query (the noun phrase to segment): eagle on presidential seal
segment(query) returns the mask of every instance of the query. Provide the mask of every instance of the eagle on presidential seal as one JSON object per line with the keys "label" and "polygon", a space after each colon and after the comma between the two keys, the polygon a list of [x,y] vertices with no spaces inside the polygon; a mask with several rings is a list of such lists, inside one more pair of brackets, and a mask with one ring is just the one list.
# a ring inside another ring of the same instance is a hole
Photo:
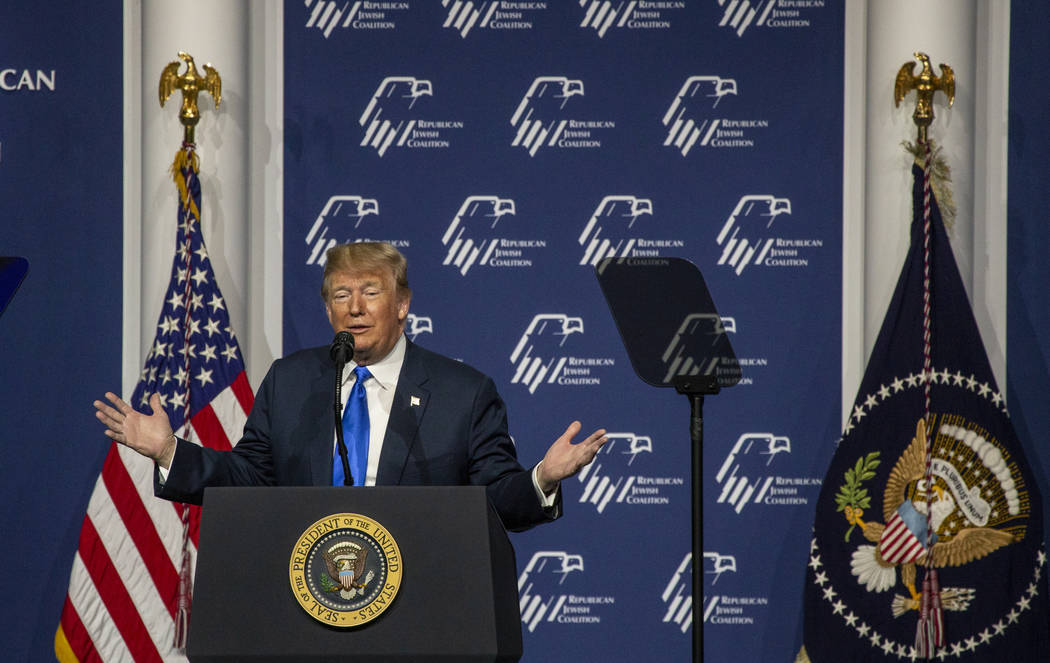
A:
{"label": "eagle on presidential seal", "polygon": [[[883,523],[863,519],[864,511],[856,504],[839,504],[850,525],[858,526],[870,545],[860,545],[852,554],[851,571],[869,592],[881,593],[892,589],[897,584],[897,569],[911,596],[895,595],[891,608],[895,617],[920,606],[921,595],[916,588],[916,565],[925,565],[928,555],[932,555],[932,565],[937,568],[962,567],[1022,538],[1023,534],[1014,528],[989,526],[990,518],[1000,524],[1017,516],[1017,492],[1001,454],[993,443],[960,427],[942,425],[942,432],[960,448],[975,460],[980,474],[991,481],[994,489],[984,491],[991,501],[984,499],[980,486],[989,482],[967,481],[951,462],[935,457],[930,486],[926,485],[927,432],[924,419],[919,419],[914,436],[890,472],[883,493]],[[942,606],[947,610],[966,611],[975,594],[974,588],[944,587],[941,591]],[[927,549],[927,526],[932,530]]]}
{"label": "eagle on presidential seal", "polygon": [[357,544],[347,541],[341,541],[322,552],[328,575],[336,584],[324,583],[326,591],[334,592],[338,590],[344,599],[351,599],[362,591],[365,586],[372,580],[373,573],[364,574],[367,557],[367,549]]}

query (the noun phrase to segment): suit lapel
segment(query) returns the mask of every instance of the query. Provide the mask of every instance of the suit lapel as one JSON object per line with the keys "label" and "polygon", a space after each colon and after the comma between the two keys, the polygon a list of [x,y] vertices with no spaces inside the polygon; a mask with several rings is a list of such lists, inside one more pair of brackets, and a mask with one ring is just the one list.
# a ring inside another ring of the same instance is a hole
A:
{"label": "suit lapel", "polygon": [[331,485],[334,442],[335,438],[334,409],[334,394],[335,366],[325,357],[318,362],[317,373],[309,383],[310,395],[306,402],[310,411],[304,414],[305,420],[322,422],[317,429],[317,434],[310,439],[303,439],[298,442],[307,446],[306,452],[309,457],[309,465],[312,485],[319,486]]}
{"label": "suit lapel", "polygon": [[400,483],[403,472],[413,446],[416,442],[419,427],[429,399],[429,391],[424,385],[429,380],[425,368],[413,343],[408,342],[405,357],[395,390],[394,398],[377,470],[377,485],[396,485]]}

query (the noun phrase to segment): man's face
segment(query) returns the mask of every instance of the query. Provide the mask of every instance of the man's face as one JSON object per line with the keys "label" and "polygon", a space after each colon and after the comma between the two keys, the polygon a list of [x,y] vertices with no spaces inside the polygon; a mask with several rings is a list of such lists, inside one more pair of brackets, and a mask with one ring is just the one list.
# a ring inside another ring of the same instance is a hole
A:
{"label": "man's face", "polygon": [[409,307],[409,297],[399,297],[393,275],[388,269],[380,273],[349,271],[331,273],[326,311],[334,332],[348,331],[353,335],[355,343],[354,360],[361,366],[372,364],[386,356],[393,348],[401,335]]}

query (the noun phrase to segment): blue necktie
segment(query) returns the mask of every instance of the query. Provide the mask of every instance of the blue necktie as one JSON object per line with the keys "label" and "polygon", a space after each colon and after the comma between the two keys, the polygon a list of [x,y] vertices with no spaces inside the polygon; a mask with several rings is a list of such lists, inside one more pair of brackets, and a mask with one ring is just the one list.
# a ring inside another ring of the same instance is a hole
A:
{"label": "blue necktie", "polygon": [[[359,366],[354,369],[356,380],[344,409],[342,420],[344,442],[347,447],[349,464],[354,481],[353,485],[364,486],[367,468],[370,427],[364,381],[373,376],[366,367]],[[343,485],[345,480],[341,459],[337,450],[333,460],[333,485]]]}

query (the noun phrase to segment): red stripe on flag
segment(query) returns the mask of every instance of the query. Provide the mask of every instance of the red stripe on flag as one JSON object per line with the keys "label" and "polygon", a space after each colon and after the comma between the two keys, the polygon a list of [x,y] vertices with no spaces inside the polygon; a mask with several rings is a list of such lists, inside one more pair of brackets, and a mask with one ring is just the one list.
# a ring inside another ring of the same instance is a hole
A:
{"label": "red stripe on flag", "polygon": [[230,386],[245,413],[250,412],[254,401],[254,395],[246,375],[246,371],[241,371]]}
{"label": "red stripe on flag", "polygon": [[93,583],[114,624],[137,663],[157,661],[155,662],[164,663],[138,611],[135,606],[98,535],[90,517],[85,517],[81,532],[80,553]]}
{"label": "red stripe on flag", "polygon": [[60,622],[64,637],[80,663],[93,663],[102,661],[91,639],[80,618],[67,595],[62,612]]}
{"label": "red stripe on flag", "polygon": [[198,439],[204,447],[221,450],[231,450],[232,446],[221,423],[210,404],[203,407],[191,420],[191,424],[195,431]]}
{"label": "red stripe on flag", "polygon": [[186,505],[190,510],[188,527],[190,539],[195,547],[199,547],[199,537],[200,523],[201,507],[197,505]]}
{"label": "red stripe on flag", "polygon": [[111,498],[113,506],[120,516],[130,537],[138,550],[146,569],[151,577],[162,601],[174,618],[178,589],[178,571],[173,564],[151,517],[145,508],[138,492],[122,461],[114,443],[111,447],[102,471],[102,477]]}

